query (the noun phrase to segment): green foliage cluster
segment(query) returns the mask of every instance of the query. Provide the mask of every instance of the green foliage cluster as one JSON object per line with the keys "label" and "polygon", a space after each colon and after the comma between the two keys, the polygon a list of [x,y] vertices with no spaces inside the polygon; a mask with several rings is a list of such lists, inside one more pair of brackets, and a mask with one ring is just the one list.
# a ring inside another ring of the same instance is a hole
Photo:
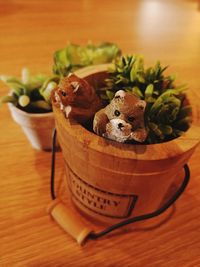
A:
{"label": "green foliage cluster", "polygon": [[116,44],[112,43],[105,42],[98,45],[93,45],[95,44],[90,43],[85,46],[81,46],[76,44],[69,44],[64,48],[59,50],[54,53],[54,61],[53,72],[58,75],[62,76],[66,76],[71,72],[75,71],[77,69],[91,65],[101,64],[110,62],[121,54],[121,51]]}
{"label": "green foliage cluster", "polygon": [[1,76],[0,79],[2,81],[8,86],[10,90],[10,94],[3,96],[0,100],[0,104],[9,102],[12,103],[22,110],[31,113],[43,113],[51,111],[52,109],[50,101],[50,96],[51,92],[55,87],[59,81],[59,77],[53,76],[48,77],[44,75],[40,74],[34,76],[30,76],[29,70],[27,68],[23,68],[21,74],[21,78],[19,78],[8,76]]}
{"label": "green foliage cluster", "polygon": [[171,76],[165,76],[164,73],[167,68],[161,66],[160,62],[157,62],[154,67],[145,68],[143,58],[138,55],[134,56],[124,56],[116,60],[113,68],[109,69],[109,78],[105,80],[106,86],[100,89],[101,94],[100,95],[103,100],[109,102],[113,97],[116,91],[121,90],[121,89],[135,94],[142,99],[144,99],[147,103],[145,114],[145,120],[148,133],[147,143],[153,144],[167,141],[180,136],[185,131],[189,128],[191,121],[191,107],[188,103],[184,91],[186,89],[185,85],[177,86],[174,83],[175,77]]}
{"label": "green foliage cluster", "polygon": [[103,43],[96,46],[90,43],[89,45],[83,46],[72,44],[70,44],[66,47],[55,52],[54,57],[53,74],[47,77],[47,76],[41,74],[33,76],[30,76],[29,71],[26,67],[22,71],[21,78],[12,77],[3,75],[0,76],[0,80],[6,84],[10,90],[10,94],[3,96],[0,100],[0,104],[9,102],[12,103],[22,110],[31,113],[41,113],[48,112],[52,111],[52,107],[50,101],[51,91],[56,87],[59,82],[60,78],[65,76],[79,68],[91,65],[97,64],[101,64],[111,62],[122,53],[116,44],[110,43]]}
{"label": "green foliage cluster", "polygon": [[54,74],[50,76],[41,75],[30,76],[29,70],[25,68],[22,71],[21,78],[2,76],[0,78],[10,89],[10,94],[2,97],[0,100],[0,104],[10,102],[14,104],[19,108],[27,112],[34,113],[48,112],[52,110],[50,99],[51,92],[59,82],[60,78],[77,69],[83,67],[96,64],[101,64],[115,61],[112,68],[108,70],[109,74],[109,78],[105,80],[106,87],[98,89],[102,100],[108,103],[113,97],[116,91],[121,90],[134,93],[139,97],[147,102],[145,114],[145,120],[148,133],[147,143],[157,143],[173,139],[179,136],[189,128],[191,120],[191,107],[188,103],[184,91],[186,86],[176,86],[174,82],[175,78],[172,76],[166,76],[164,73],[167,67],[162,67],[159,61],[153,67],[145,68],[143,59],[140,55],[121,56],[121,52],[117,45],[110,43],[103,43],[97,46],[90,44],[82,46],[70,44],[63,49],[59,50],[54,53],[54,63],[53,70]]}

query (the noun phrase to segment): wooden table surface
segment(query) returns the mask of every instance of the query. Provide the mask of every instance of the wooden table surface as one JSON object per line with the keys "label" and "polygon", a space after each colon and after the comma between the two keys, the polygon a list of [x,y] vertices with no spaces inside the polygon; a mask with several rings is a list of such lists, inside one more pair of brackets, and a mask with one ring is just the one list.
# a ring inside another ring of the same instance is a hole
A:
{"label": "wooden table surface", "polygon": [[[92,266],[182,266],[195,267],[200,265],[200,169],[199,165],[200,147],[196,151],[189,162],[191,170],[191,181],[186,191],[174,207],[158,218],[149,221],[141,225],[129,226],[96,241],[90,241],[83,247],[79,247],[77,243],[59,227],[46,213],[46,207],[50,201],[49,184],[51,154],[47,152],[42,152],[32,149],[18,125],[13,122],[5,104],[0,110],[0,234],[0,266]],[[51,73],[52,65],[52,56],[54,51],[65,46],[68,41],[80,44],[86,44],[89,39],[96,43],[103,41],[116,42],[122,49],[124,53],[136,53],[143,54],[147,64],[153,64],[159,58],[164,65],[170,65],[169,72],[178,74],[178,81],[187,83],[190,89],[194,91],[194,102],[200,103],[200,6],[197,1],[161,1],[156,0],[140,1],[127,0],[121,1],[100,1],[96,0],[68,1],[0,0],[0,74],[6,74],[19,75],[22,67],[27,66],[34,72]],[[56,178],[60,180],[64,174],[61,151],[59,152]],[[7,92],[7,88],[1,82],[0,97]]]}

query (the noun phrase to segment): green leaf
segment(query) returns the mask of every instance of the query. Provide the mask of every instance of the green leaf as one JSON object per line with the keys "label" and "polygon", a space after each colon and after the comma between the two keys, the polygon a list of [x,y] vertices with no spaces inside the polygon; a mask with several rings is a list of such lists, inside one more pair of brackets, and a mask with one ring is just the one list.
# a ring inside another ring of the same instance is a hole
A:
{"label": "green leaf", "polygon": [[113,80],[111,79],[105,79],[105,82],[107,87],[112,89],[112,88],[114,84]]}
{"label": "green leaf", "polygon": [[174,137],[175,138],[180,136],[184,134],[184,131],[179,130],[177,129],[173,129],[173,133],[172,134]]}
{"label": "green leaf", "polygon": [[30,100],[29,96],[25,95],[21,95],[18,100],[18,104],[22,107],[24,107],[28,106],[29,102],[30,104]]}
{"label": "green leaf", "polygon": [[141,83],[145,83],[145,79],[144,78],[141,74],[137,74],[137,80]]}
{"label": "green leaf", "polygon": [[60,80],[59,76],[53,76],[48,78],[47,78],[44,82],[42,86],[39,91],[40,93],[46,101],[47,101],[50,105],[51,101],[50,99],[52,90],[56,87]]}
{"label": "green leaf", "polygon": [[171,82],[175,81],[177,75],[175,74],[171,74],[168,78]]}
{"label": "green leaf", "polygon": [[146,88],[145,93],[145,98],[152,96],[154,89],[154,85],[153,84],[149,84]]}
{"label": "green leaf", "polygon": [[151,122],[147,125],[149,125],[150,129],[154,131],[158,129],[158,125],[157,125],[154,123]]}
{"label": "green leaf", "polygon": [[187,84],[183,84],[179,86],[177,86],[173,89],[176,90],[177,93],[183,92],[183,91],[187,90]]}
{"label": "green leaf", "polygon": [[168,135],[172,134],[173,130],[171,126],[169,125],[159,125],[159,129],[161,130],[164,135]]}
{"label": "green leaf", "polygon": [[31,101],[30,106],[35,108],[42,109],[49,111],[52,109],[51,105],[46,102],[47,101],[41,100],[36,101],[32,102]]}
{"label": "green leaf", "polygon": [[178,115],[178,118],[181,119],[188,116],[192,114],[192,107],[189,105],[185,106],[183,106],[180,111]]}
{"label": "green leaf", "polygon": [[15,92],[16,95],[19,96],[22,94],[26,94],[28,93],[27,90],[26,86],[20,83],[16,82],[7,82],[8,87],[12,90],[11,91]]}
{"label": "green leaf", "polygon": [[163,135],[161,130],[158,128],[154,130],[155,135],[162,139],[163,139]]}
{"label": "green leaf", "polygon": [[130,81],[133,82],[137,79],[137,73],[134,67],[131,68],[130,77]]}
{"label": "green leaf", "polygon": [[21,72],[21,82],[24,84],[28,84],[30,80],[30,72],[28,68],[23,68]]}
{"label": "green leaf", "polygon": [[56,88],[57,87],[57,83],[53,81],[49,82],[45,89],[39,92],[41,93],[41,94],[44,98],[49,104],[51,103],[51,99],[49,98],[51,98],[51,94],[52,90]]}
{"label": "green leaf", "polygon": [[20,83],[21,83],[20,80],[15,77],[11,76],[4,75],[0,75],[0,80],[6,84],[9,82]]}
{"label": "green leaf", "polygon": [[54,53],[54,60],[55,66],[54,64],[54,69],[53,69],[55,74],[62,75],[60,74],[64,75],[67,74],[68,70],[70,70],[70,62],[68,58],[67,51],[66,49],[62,49],[57,51]]}
{"label": "green leaf", "polygon": [[131,67],[130,74],[130,81],[133,82],[137,80],[138,81],[141,83],[145,83],[144,74],[143,58],[140,56],[136,56],[134,62],[132,59],[131,62],[130,69]]}
{"label": "green leaf", "polygon": [[176,127],[178,127],[182,126],[186,124],[187,125],[191,123],[192,121],[192,120],[191,116],[188,116],[176,122]]}
{"label": "green leaf", "polygon": [[13,104],[17,103],[17,99],[12,95],[5,95],[7,96],[3,96],[0,100],[0,106],[4,103],[10,103],[8,102],[13,103],[15,103]]}
{"label": "green leaf", "polygon": [[29,81],[26,85],[26,88],[27,86],[29,92],[31,92],[31,91],[36,89],[40,89],[44,83],[48,78],[46,75],[38,74],[39,75],[31,76],[29,77]]}
{"label": "green leaf", "polygon": [[102,100],[109,100],[108,96],[104,94],[101,94],[100,96]]}
{"label": "green leaf", "polygon": [[147,106],[149,104],[151,104],[155,103],[156,100],[157,99],[151,96],[149,96],[145,98],[145,101],[147,102]]}
{"label": "green leaf", "polygon": [[143,95],[140,89],[136,86],[135,85],[132,89],[132,93],[133,93],[138,96],[138,97],[143,98]]}
{"label": "green leaf", "polygon": [[107,89],[106,94],[109,100],[112,100],[114,96],[114,92],[108,90]]}

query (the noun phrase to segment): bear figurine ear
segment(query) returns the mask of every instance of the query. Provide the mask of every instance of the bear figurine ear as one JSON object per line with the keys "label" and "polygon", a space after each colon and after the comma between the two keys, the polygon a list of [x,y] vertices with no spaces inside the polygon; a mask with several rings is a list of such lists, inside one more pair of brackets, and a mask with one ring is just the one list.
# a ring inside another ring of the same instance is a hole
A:
{"label": "bear figurine ear", "polygon": [[135,105],[138,107],[142,110],[145,110],[146,104],[147,103],[143,100],[139,100],[137,104]]}
{"label": "bear figurine ear", "polygon": [[124,98],[126,94],[126,92],[122,90],[118,90],[115,94],[114,98]]}

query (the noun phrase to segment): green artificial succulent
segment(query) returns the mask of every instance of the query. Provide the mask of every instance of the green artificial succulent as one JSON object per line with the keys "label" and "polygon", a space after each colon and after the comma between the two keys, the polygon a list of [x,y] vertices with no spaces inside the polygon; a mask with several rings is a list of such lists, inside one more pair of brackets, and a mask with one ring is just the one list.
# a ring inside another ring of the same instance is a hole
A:
{"label": "green artificial succulent", "polygon": [[74,44],[70,44],[66,47],[55,52],[54,55],[54,61],[53,72],[58,75],[62,76],[66,76],[71,72],[75,71],[75,70],[86,66],[106,63],[113,62],[111,61],[120,55],[121,55],[121,52],[117,45],[111,43],[106,42],[96,46],[95,45],[91,43],[85,46],[82,46]]}
{"label": "green artificial succulent", "polygon": [[116,91],[121,90],[121,89],[135,94],[142,99],[144,99],[147,103],[145,114],[146,127],[148,131],[147,143],[157,143],[170,140],[179,136],[190,127],[191,119],[191,106],[187,103],[184,91],[186,89],[185,85],[176,87],[174,83],[175,78],[172,76],[165,76],[164,71],[168,68],[160,66],[162,65],[158,61],[153,67],[145,68],[143,58],[138,55],[133,56],[124,56],[116,60],[113,68],[109,69],[109,78],[105,80],[106,87],[100,89],[100,96],[104,101],[109,102],[113,97]]}
{"label": "green artificial succulent", "polygon": [[9,102],[12,103],[22,110],[31,113],[43,113],[52,111],[52,108],[50,100],[50,96],[51,92],[57,85],[59,81],[59,77],[54,75],[49,77],[41,74],[33,76],[30,76],[29,70],[27,68],[23,68],[21,75],[21,79],[15,78],[16,77],[4,76],[5,75],[0,76],[0,80],[4,82],[8,86],[10,90],[10,94],[2,97],[0,100],[0,104]]}

